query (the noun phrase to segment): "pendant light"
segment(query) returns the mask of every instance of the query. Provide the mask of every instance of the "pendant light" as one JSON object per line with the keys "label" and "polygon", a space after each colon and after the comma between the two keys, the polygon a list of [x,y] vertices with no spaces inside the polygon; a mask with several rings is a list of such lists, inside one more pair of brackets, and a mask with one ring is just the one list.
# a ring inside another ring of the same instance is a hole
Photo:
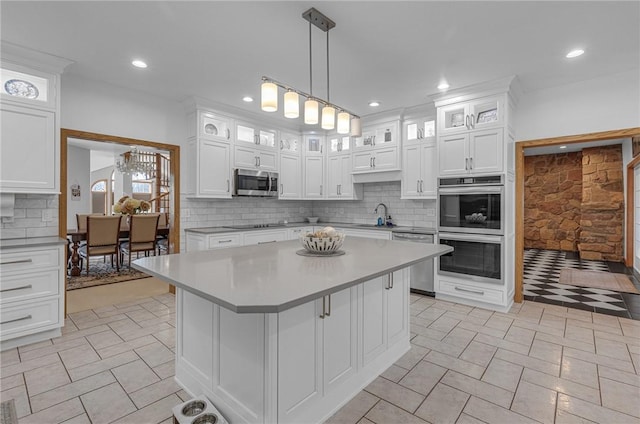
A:
{"label": "pendant light", "polygon": [[278,105],[278,89],[277,85],[272,82],[266,81],[262,83],[261,90],[261,107],[263,111],[269,112],[273,112],[277,111]]}
{"label": "pendant light", "polygon": [[359,117],[353,117],[351,120],[351,136],[356,137],[362,137],[361,121]]}
{"label": "pendant light", "polygon": [[284,116],[287,118],[299,118],[299,94],[292,90],[290,90],[285,93],[284,98]]}
{"label": "pendant light", "polygon": [[311,98],[310,98],[304,102],[304,120],[305,124],[312,125],[318,124],[319,120],[319,105],[317,101]]}
{"label": "pendant light", "polygon": [[322,112],[322,117],[321,128],[326,130],[330,130],[334,129],[335,125],[335,110],[332,106],[328,106],[323,107]]}
{"label": "pendant light", "polygon": [[350,114],[344,111],[340,111],[337,116],[337,130],[338,134],[348,134],[350,130]]}

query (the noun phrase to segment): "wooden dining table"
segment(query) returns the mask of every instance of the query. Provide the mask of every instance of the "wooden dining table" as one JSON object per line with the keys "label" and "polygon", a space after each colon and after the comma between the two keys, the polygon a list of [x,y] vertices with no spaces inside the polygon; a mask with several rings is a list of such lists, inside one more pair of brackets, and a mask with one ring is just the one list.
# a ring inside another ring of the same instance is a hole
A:
{"label": "wooden dining table", "polygon": [[[71,238],[71,265],[70,276],[81,276],[79,246],[80,248],[80,242],[86,240],[87,236],[87,230],[80,230],[74,229],[67,232],[67,236]],[[157,235],[169,238],[169,226],[158,226],[157,231]],[[119,236],[120,239],[127,238],[129,237],[129,230],[128,226],[124,225],[120,227]]]}

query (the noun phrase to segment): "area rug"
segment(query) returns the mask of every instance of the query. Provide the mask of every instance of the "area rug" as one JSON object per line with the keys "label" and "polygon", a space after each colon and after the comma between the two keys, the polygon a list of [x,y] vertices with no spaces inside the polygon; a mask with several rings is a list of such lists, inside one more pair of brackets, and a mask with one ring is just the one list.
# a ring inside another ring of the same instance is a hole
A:
{"label": "area rug", "polygon": [[115,264],[112,268],[109,258],[104,263],[101,256],[97,258],[91,258],[89,266],[89,276],[86,275],[86,263],[82,268],[80,276],[68,276],[67,285],[67,290],[72,290],[115,283],[145,278],[149,277],[149,275],[129,267],[125,264],[120,266],[120,271],[117,271]]}
{"label": "area rug", "polygon": [[563,268],[560,273],[559,282],[561,284],[593,288],[629,293],[640,294],[627,275],[618,273],[613,273],[597,271],[587,271],[575,269]]}

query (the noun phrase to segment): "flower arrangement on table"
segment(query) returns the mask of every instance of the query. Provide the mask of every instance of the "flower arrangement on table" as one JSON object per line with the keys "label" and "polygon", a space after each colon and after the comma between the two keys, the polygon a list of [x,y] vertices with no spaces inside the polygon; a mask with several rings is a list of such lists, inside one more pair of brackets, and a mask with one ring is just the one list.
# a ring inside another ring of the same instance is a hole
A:
{"label": "flower arrangement on table", "polygon": [[134,215],[139,213],[148,212],[151,208],[151,203],[147,201],[135,199],[128,196],[124,196],[120,198],[113,208],[114,212],[129,215]]}

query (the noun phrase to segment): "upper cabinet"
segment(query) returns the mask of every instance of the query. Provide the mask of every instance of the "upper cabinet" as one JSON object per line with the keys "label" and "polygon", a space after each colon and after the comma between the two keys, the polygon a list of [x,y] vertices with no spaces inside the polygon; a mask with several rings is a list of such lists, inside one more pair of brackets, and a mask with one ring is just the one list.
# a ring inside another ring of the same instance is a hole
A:
{"label": "upper cabinet", "polygon": [[407,119],[404,123],[404,137],[402,148],[402,180],[401,199],[415,199],[436,198],[438,159],[436,152],[435,119],[431,118]]}
{"label": "upper cabinet", "polygon": [[435,140],[436,130],[435,119],[431,118],[425,118],[421,119],[409,119],[405,120],[403,125],[404,129],[404,144],[405,144],[421,140]]}
{"label": "upper cabinet", "polygon": [[353,141],[352,137],[344,135],[335,134],[331,134],[328,138],[328,155],[334,155],[347,154],[351,153],[353,145]]}
{"label": "upper cabinet", "polygon": [[313,156],[311,155],[318,156],[324,154],[324,143],[325,137],[318,135],[304,135],[304,152],[306,156]]}
{"label": "upper cabinet", "polygon": [[[0,193],[26,193],[59,194],[60,165],[59,118],[60,103],[59,90],[60,74],[70,62],[60,58],[20,48],[3,42],[2,47],[2,66],[0,70],[1,87],[0,122]],[[29,62],[29,66],[22,65]]]}
{"label": "upper cabinet", "polygon": [[261,128],[253,124],[242,122],[237,122],[235,127],[236,129],[236,137],[234,153],[234,164],[236,168],[254,169],[272,171],[277,171],[278,167],[278,155],[275,148],[278,135],[276,130]]}
{"label": "upper cabinet", "polygon": [[272,149],[276,147],[277,131],[272,129],[264,129],[254,124],[243,122],[238,122],[236,125],[236,144],[248,143],[253,144],[259,148],[263,148]]}
{"label": "upper cabinet", "polygon": [[450,134],[499,127],[503,126],[504,122],[504,101],[502,96],[479,99],[462,103],[458,103],[442,107],[438,109],[438,124],[439,135],[443,136]]}
{"label": "upper cabinet", "polygon": [[399,121],[391,121],[383,123],[365,127],[362,132],[362,137],[355,137],[355,150],[381,148],[399,144],[400,130],[399,125]]}
{"label": "upper cabinet", "polygon": [[198,136],[204,138],[222,141],[231,141],[232,135],[233,122],[231,119],[221,115],[217,115],[207,111],[198,111]]}
{"label": "upper cabinet", "polygon": [[300,155],[301,150],[302,146],[301,139],[300,135],[285,132],[281,132],[280,135],[279,148],[281,153],[289,154]]}
{"label": "upper cabinet", "polygon": [[357,174],[362,173],[370,173],[384,171],[400,171],[400,120],[392,121],[369,125],[363,128],[362,136],[355,138],[353,156],[353,173]]}

